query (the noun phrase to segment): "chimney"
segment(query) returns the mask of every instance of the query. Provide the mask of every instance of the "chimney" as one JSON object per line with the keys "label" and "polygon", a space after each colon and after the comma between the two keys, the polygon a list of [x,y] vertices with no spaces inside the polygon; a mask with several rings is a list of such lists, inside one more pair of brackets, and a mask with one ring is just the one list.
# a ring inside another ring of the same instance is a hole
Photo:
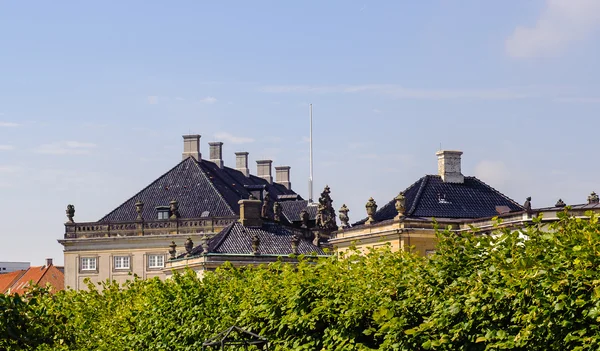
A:
{"label": "chimney", "polygon": [[244,226],[262,226],[261,211],[262,201],[258,200],[242,199],[238,203],[240,207],[240,215],[239,222]]}
{"label": "chimney", "polygon": [[444,182],[451,183],[464,183],[464,177],[461,171],[461,156],[463,152],[459,151],[441,150],[436,153],[438,160],[438,174]]}
{"label": "chimney", "polygon": [[211,142],[209,143],[210,149],[210,161],[215,163],[218,167],[222,169],[224,167],[224,163],[222,157],[222,147],[223,143],[221,142]]}
{"label": "chimney", "polygon": [[276,183],[282,184],[283,185],[289,190],[291,190],[290,173],[290,166],[277,166],[275,167],[276,173]]}
{"label": "chimney", "polygon": [[197,161],[201,161],[200,145],[200,141],[201,135],[183,135],[184,143],[184,150],[182,156],[184,160],[189,157],[193,158]]}
{"label": "chimney", "polygon": [[237,152],[235,153],[236,157],[236,170],[240,171],[241,172],[247,177],[249,177],[250,173],[248,167],[248,152]]}
{"label": "chimney", "polygon": [[46,267],[48,267],[52,265],[53,265],[53,259],[51,258],[46,258]]}
{"label": "chimney", "polygon": [[257,176],[266,180],[271,184],[273,183],[272,170],[271,171],[272,160],[257,160]]}

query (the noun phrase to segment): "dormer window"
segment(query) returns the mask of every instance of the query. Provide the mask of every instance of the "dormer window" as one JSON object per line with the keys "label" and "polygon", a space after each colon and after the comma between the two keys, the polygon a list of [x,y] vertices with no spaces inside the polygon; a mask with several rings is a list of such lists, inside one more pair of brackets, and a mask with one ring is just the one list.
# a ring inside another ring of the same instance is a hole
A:
{"label": "dormer window", "polygon": [[170,215],[170,210],[169,206],[158,206],[157,208],[156,206],[157,214],[157,219],[160,220],[165,220],[169,219]]}

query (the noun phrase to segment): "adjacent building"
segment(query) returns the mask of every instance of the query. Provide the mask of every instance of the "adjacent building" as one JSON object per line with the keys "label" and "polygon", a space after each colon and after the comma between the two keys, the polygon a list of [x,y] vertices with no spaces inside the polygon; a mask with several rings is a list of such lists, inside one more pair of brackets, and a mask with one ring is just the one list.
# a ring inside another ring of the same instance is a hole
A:
{"label": "adjacent building", "polygon": [[0,274],[4,273],[8,273],[20,270],[25,270],[29,268],[30,266],[30,262],[0,262]]}
{"label": "adjacent building", "polygon": [[22,295],[27,292],[28,289],[36,285],[43,287],[50,285],[52,294],[58,291],[64,290],[64,280],[63,267],[57,267],[53,265],[53,259],[46,259],[46,265],[42,266],[27,267],[26,269],[16,270],[9,273],[0,274],[0,293],[5,294],[17,294]]}
{"label": "adjacent building", "polygon": [[406,250],[413,246],[417,252],[424,255],[434,252],[436,243],[435,234],[436,224],[443,228],[449,227],[455,230],[460,230],[477,221],[488,220],[497,215],[522,214],[525,208],[474,176],[463,176],[461,168],[462,151],[437,151],[438,167],[438,175],[425,175],[380,207],[372,197],[366,204],[367,217],[350,226],[348,222],[348,209],[344,206],[339,210],[342,225],[338,231],[334,233],[330,243],[339,250],[346,250],[352,247],[364,250],[370,247],[374,248],[390,244],[394,250]]}

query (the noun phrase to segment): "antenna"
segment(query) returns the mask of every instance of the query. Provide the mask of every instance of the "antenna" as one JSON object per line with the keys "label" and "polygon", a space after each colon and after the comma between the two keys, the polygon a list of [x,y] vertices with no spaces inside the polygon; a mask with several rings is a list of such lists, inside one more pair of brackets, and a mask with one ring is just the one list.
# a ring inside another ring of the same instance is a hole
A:
{"label": "antenna", "polygon": [[310,165],[309,184],[309,204],[313,204],[313,125],[312,108],[312,104],[309,104],[310,120],[310,130],[309,145],[310,143],[309,150],[309,161]]}

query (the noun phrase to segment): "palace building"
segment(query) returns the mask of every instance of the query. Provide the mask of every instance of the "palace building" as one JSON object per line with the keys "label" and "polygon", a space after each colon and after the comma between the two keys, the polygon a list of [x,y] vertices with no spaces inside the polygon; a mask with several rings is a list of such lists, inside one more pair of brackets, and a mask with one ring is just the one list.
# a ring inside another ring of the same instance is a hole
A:
{"label": "palace building", "polygon": [[89,278],[93,283],[108,279],[124,282],[134,274],[142,278],[159,277],[164,279],[169,247],[173,243],[183,250],[187,240],[198,243],[208,240],[240,219],[240,200],[254,199],[260,203],[263,218],[277,219],[277,223],[292,228],[315,227],[317,218],[317,209],[292,190],[290,179],[290,167],[285,166],[275,167],[276,173],[273,180],[271,160],[257,160],[257,175],[250,174],[247,152],[237,152],[235,169],[225,166],[222,158],[223,142],[210,142],[209,160],[202,158],[200,147],[200,135],[183,135],[183,160],[96,222],[79,222],[75,220],[75,206],[69,205],[66,211],[68,220],[65,224],[65,235],[58,242],[64,246],[65,285],[74,289],[85,288],[84,279]]}

